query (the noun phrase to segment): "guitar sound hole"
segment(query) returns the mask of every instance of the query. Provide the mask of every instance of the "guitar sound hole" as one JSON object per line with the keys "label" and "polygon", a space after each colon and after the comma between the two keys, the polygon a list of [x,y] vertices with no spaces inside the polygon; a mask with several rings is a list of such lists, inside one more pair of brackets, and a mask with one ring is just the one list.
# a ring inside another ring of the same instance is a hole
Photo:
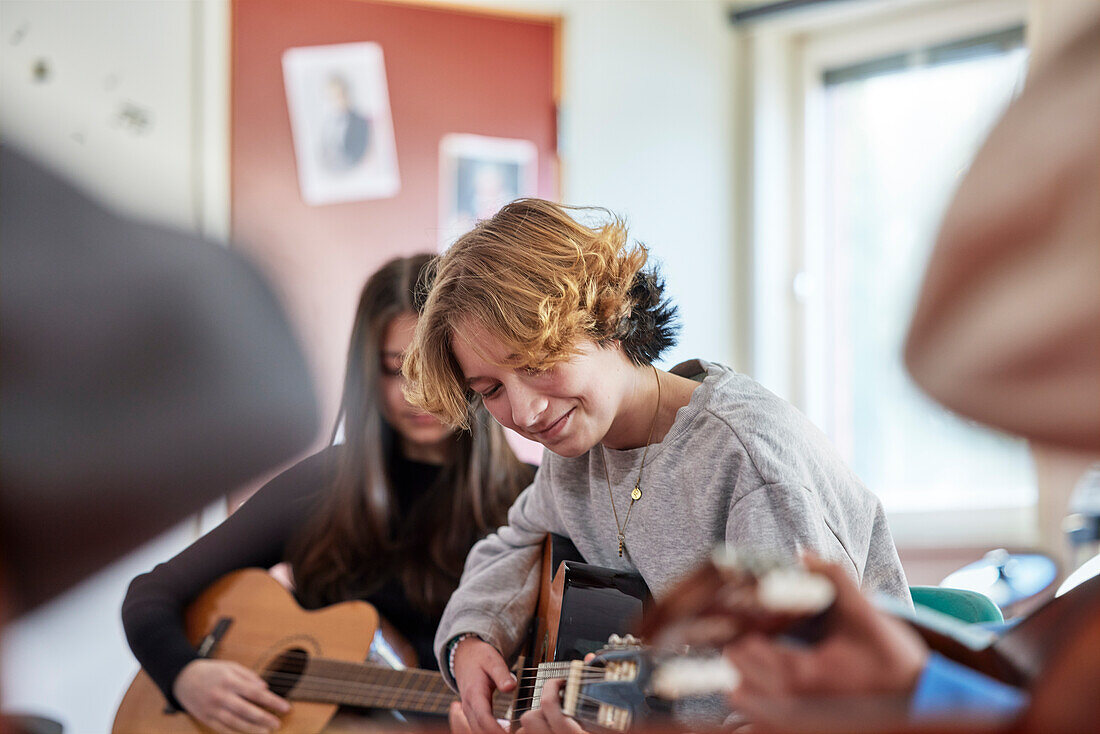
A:
{"label": "guitar sound hole", "polygon": [[273,693],[285,698],[298,682],[305,669],[308,659],[308,653],[302,648],[291,648],[283,653],[267,667],[263,676]]}

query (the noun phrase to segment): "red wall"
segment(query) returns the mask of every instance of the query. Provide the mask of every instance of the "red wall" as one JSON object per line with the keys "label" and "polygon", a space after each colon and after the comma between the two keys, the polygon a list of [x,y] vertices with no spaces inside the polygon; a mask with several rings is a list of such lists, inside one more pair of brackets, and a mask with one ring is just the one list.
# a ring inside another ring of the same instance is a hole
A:
{"label": "red wall", "polygon": [[[441,136],[453,132],[532,140],[539,148],[539,194],[550,199],[557,196],[556,109],[554,96],[555,28],[554,21],[500,16],[401,3],[342,0],[237,0],[233,1],[232,135],[232,234],[235,246],[251,253],[281,289],[313,365],[326,426],[330,424],[338,403],[346,344],[358,291],[367,275],[393,255],[436,250],[439,214],[438,149]],[[400,194],[393,198],[310,207],[301,202],[281,65],[282,52],[289,47],[374,40],[383,47],[401,182]]]}

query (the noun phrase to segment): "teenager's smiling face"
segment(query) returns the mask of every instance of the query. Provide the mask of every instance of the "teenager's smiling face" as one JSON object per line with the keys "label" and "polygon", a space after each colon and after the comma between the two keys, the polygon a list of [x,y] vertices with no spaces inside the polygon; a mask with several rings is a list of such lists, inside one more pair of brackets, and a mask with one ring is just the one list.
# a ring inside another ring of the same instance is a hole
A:
{"label": "teenager's smiling face", "polygon": [[615,431],[620,409],[633,383],[633,368],[618,345],[603,349],[590,340],[581,341],[577,355],[545,371],[536,371],[510,365],[511,352],[501,341],[487,332],[480,324],[466,320],[453,334],[452,349],[468,386],[482,397],[485,407],[501,425],[543,445],[554,453],[566,457],[581,456]]}

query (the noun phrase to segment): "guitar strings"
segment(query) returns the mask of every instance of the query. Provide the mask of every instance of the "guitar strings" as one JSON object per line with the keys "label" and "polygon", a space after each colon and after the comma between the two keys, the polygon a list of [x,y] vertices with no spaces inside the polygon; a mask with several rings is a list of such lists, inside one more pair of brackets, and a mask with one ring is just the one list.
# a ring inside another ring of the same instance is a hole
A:
{"label": "guitar strings", "polygon": [[[300,694],[307,690],[339,691],[368,693],[391,692],[393,697],[454,699],[457,695],[449,689],[443,690],[433,690],[412,685],[396,685],[380,682],[333,677],[314,674],[299,674],[272,672],[263,677],[270,684],[286,684],[291,694]],[[585,683],[604,681],[604,676],[599,674],[582,675],[578,682]],[[543,681],[554,679],[564,679],[568,676],[559,676],[543,677]]]}
{"label": "guitar strings", "polygon": [[[408,685],[396,685],[384,682],[365,680],[356,680],[346,677],[327,676],[319,673],[293,673],[278,671],[271,671],[262,676],[268,683],[285,683],[292,685],[291,692],[299,691],[305,688],[323,688],[328,686],[330,690],[391,690],[399,694],[404,693],[417,696],[433,696],[454,699],[455,695],[449,688],[434,690],[427,688],[420,689],[415,681]],[[580,682],[591,682],[604,680],[603,668],[590,668],[581,672]],[[432,685],[443,681],[433,675],[415,676],[421,681],[429,681]],[[567,673],[541,675],[542,680],[563,679],[568,677]],[[524,676],[522,683],[538,683],[538,678],[532,680],[530,676]],[[382,672],[391,672],[389,668]]]}
{"label": "guitar strings", "polygon": [[[338,679],[321,680],[313,678],[300,683],[288,692],[290,700],[308,700],[309,695],[343,694],[348,698],[352,698],[357,694],[392,694],[395,689],[390,686],[362,683],[355,683]],[[379,695],[375,706],[381,708],[395,708],[425,706],[441,713],[448,708],[451,703],[460,700],[453,692],[425,691],[411,691],[407,689],[400,689],[403,695]],[[506,701],[509,708],[520,706],[528,708],[537,701],[541,701],[542,697],[541,692],[535,695],[520,697]],[[579,681],[582,683],[601,681],[602,677]],[[597,701],[583,694],[579,694],[583,699]],[[500,704],[494,705],[494,714],[498,711]],[[322,704],[327,701],[315,701]]]}
{"label": "guitar strings", "polygon": [[[345,684],[355,688],[372,687],[407,692],[411,694],[448,695],[455,696],[450,689],[433,691],[429,689],[418,690],[415,681],[408,685],[397,685],[366,680],[355,680],[345,677],[328,676],[318,673],[293,673],[278,671],[270,671],[261,676],[268,682],[296,683],[295,690],[306,684]],[[521,677],[519,683],[537,683],[540,677],[545,680],[569,678],[569,671],[546,673],[535,670],[533,675],[528,674]],[[582,669],[581,682],[604,680],[604,669],[596,667]],[[434,684],[443,680],[433,675],[419,675],[414,677],[423,681],[427,680]],[[378,672],[408,672],[384,668],[379,671],[370,671],[371,674]]]}
{"label": "guitar strings", "polygon": [[305,680],[297,679],[297,684],[287,692],[287,696],[300,698],[309,693],[345,693],[352,697],[358,694],[382,694],[389,700],[405,699],[410,701],[415,700],[426,703],[432,701],[439,703],[457,700],[457,695],[449,691],[418,691],[407,689],[398,689],[392,686],[367,683],[357,683],[338,679],[318,680]]}
{"label": "guitar strings", "polygon": [[[295,673],[273,670],[260,675],[266,680],[292,681],[300,679],[341,681],[351,679],[346,677],[327,676],[319,673],[309,673],[307,667],[302,673]],[[422,669],[411,669],[401,670],[378,666],[377,670],[360,671],[370,675],[395,673],[402,677],[407,677],[423,680],[429,680],[433,683],[442,682],[442,677],[435,672]],[[573,671],[566,667],[559,671],[534,668],[521,670],[517,683],[529,683],[536,682],[540,676],[545,679],[558,679],[568,677]],[[606,669],[596,666],[584,666],[580,670],[585,680],[596,678],[602,679]],[[416,690],[410,686],[393,685],[385,683],[373,683],[369,681],[353,681],[359,683],[387,686],[403,690]],[[334,661],[354,665],[359,664],[349,661]],[[332,662],[332,659],[319,659],[325,662]]]}
{"label": "guitar strings", "polygon": [[[431,677],[442,676],[440,672],[419,668],[392,668],[384,664],[367,661],[359,661],[306,655],[306,669],[311,665],[331,663],[358,666],[373,674],[377,672],[416,675],[427,674]],[[264,646],[256,646],[237,643],[227,646],[223,645],[219,651],[223,656],[211,656],[211,660],[228,659],[223,655],[228,651],[234,660],[243,657],[251,657],[256,653],[265,652],[271,648]],[[560,668],[564,673],[568,671],[572,661],[551,661],[517,669],[517,680],[546,671],[555,671]],[[603,671],[604,667],[585,665],[580,668],[584,671]],[[272,660],[277,660],[280,656],[273,656]],[[262,671],[257,671],[257,673],[262,675]]]}
{"label": "guitar strings", "polygon": [[[417,668],[400,669],[362,664],[349,660],[334,660],[330,658],[312,658],[320,662],[336,662],[352,666],[362,666],[367,669],[356,672],[365,672],[368,676],[381,674],[394,673],[401,677],[408,677],[435,682],[443,680],[436,671]],[[567,665],[560,668],[520,668],[517,683],[537,682],[539,678],[551,679],[568,677],[572,671]],[[313,680],[349,680],[345,678],[326,677],[317,673],[310,673],[308,665],[303,672],[285,672],[278,669],[260,673],[267,680],[279,680],[283,681],[309,678]],[[602,677],[605,669],[597,666],[584,666],[580,671]],[[398,686],[393,687],[405,691],[410,686]],[[374,683],[385,687],[387,683]],[[558,664],[541,664],[545,666]]]}
{"label": "guitar strings", "polygon": [[262,677],[270,684],[285,683],[289,689],[287,693],[291,697],[302,697],[310,693],[342,693],[351,695],[384,694],[388,700],[405,700],[439,704],[457,699],[456,695],[449,689],[434,689],[422,687],[424,680],[435,686],[437,678],[429,676],[415,676],[421,680],[399,686],[383,682],[328,676],[321,674],[300,674],[272,671]]}
{"label": "guitar strings", "polygon": [[[393,695],[395,688],[391,686],[315,676],[296,676],[292,674],[275,673],[271,678],[288,678],[299,682],[289,693],[292,700],[308,700],[309,695],[342,694],[346,697],[374,693],[378,698],[374,706],[381,708],[429,708],[434,712],[445,713],[451,704],[459,699],[450,691],[417,691],[406,688],[396,689],[399,695]],[[506,702],[497,702],[493,706],[493,714],[502,718],[515,709],[530,710],[541,708],[542,693],[540,689],[535,695],[516,698]],[[597,706],[608,704],[586,694],[578,692],[578,701]],[[604,681],[602,673],[597,675],[591,673],[581,676],[580,683]],[[591,715],[579,710],[576,717],[584,720]],[[503,703],[507,705],[506,711],[499,710]]]}
{"label": "guitar strings", "polygon": [[[308,658],[306,667],[300,674],[273,670],[260,674],[270,684],[285,683],[289,688],[287,696],[301,701],[310,695],[343,694],[347,697],[353,697],[357,694],[383,697],[394,705],[431,706],[437,710],[444,709],[453,701],[458,700],[457,695],[448,688],[444,690],[419,688],[426,681],[434,685],[443,680],[435,672],[422,669],[394,669],[382,665],[330,658],[315,657]],[[358,666],[354,673],[383,676],[390,674],[412,678],[408,685],[397,685],[308,672],[309,663],[332,663]],[[538,685],[539,680],[564,679],[572,672],[566,660],[518,669],[517,686]],[[596,666],[582,666],[580,683],[604,681],[604,669]],[[541,698],[541,689],[531,695],[512,699],[509,706],[525,705]],[[233,645],[233,652],[249,646]]]}
{"label": "guitar strings", "polygon": [[[408,687],[399,687],[383,684],[312,675],[302,675],[287,673],[273,672],[265,678],[270,682],[287,682],[295,684],[288,693],[294,699],[313,693],[323,694],[328,693],[360,694],[375,693],[397,693],[388,697],[395,705],[399,705],[402,697],[407,698],[406,705],[432,705],[443,708],[458,698],[449,688],[445,691],[419,690]],[[580,683],[596,682],[604,680],[601,668],[590,668],[587,674],[581,676]],[[509,702],[511,706],[530,703],[541,698],[541,691],[537,694],[513,699]],[[424,676],[422,678],[435,681],[434,677]]]}

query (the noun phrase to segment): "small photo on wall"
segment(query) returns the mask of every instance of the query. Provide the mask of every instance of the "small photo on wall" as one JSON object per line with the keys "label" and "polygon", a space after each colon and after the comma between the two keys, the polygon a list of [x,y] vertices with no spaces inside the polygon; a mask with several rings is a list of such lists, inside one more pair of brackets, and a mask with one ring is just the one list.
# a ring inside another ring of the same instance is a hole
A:
{"label": "small photo on wall", "polygon": [[446,249],[457,237],[471,229],[478,221],[491,217],[505,204],[517,198],[536,195],[538,150],[534,143],[526,140],[497,138],[465,134],[448,134],[441,139],[440,150],[440,251]]}
{"label": "small photo on wall", "polygon": [[391,197],[399,193],[400,183],[382,48],[378,43],[363,42],[287,49],[281,57],[301,192],[304,202],[313,205]]}

